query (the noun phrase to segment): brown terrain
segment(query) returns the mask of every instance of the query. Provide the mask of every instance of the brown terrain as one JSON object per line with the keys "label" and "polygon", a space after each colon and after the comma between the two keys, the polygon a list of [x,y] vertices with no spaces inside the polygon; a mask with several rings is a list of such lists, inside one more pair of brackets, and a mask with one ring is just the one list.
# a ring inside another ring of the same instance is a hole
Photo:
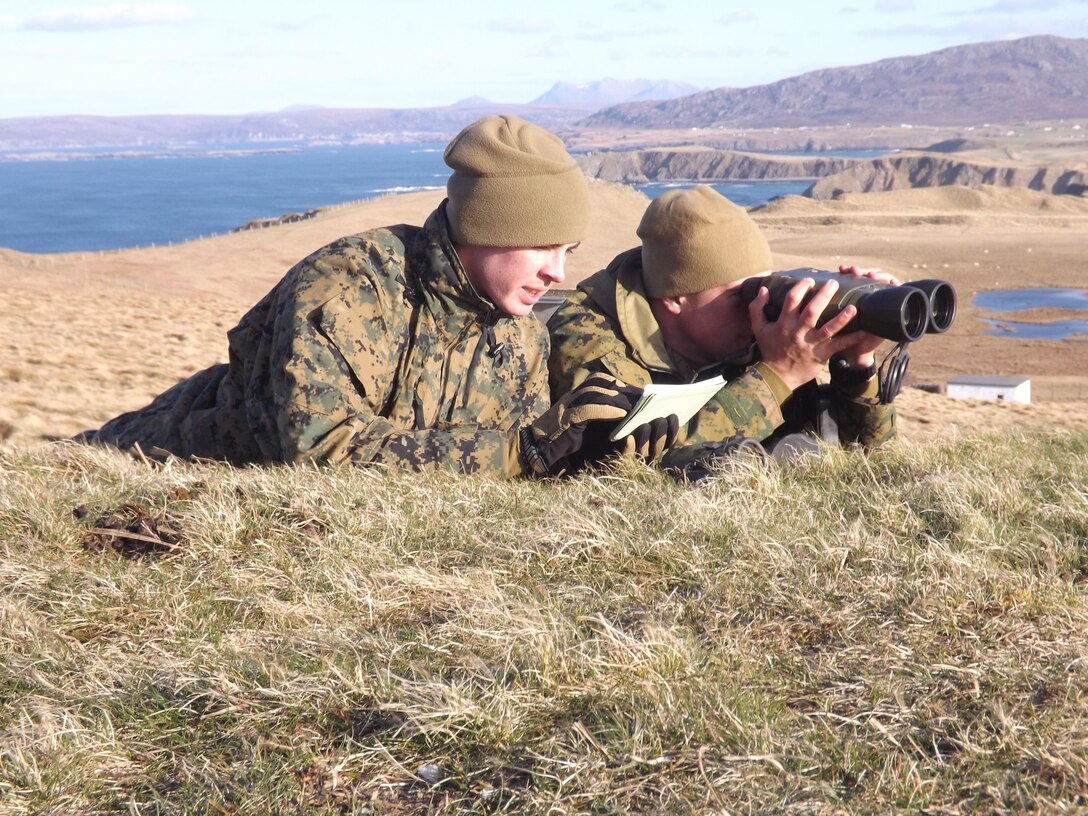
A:
{"label": "brown terrain", "polygon": [[[324,209],[304,220],[166,247],[36,256],[0,248],[0,444],[21,446],[71,435],[140,405],[181,378],[225,356],[225,333],[297,260],[334,238],[371,227],[398,222],[420,223],[441,198],[441,192],[425,192]],[[844,262],[884,268],[906,281],[935,276],[953,282],[959,293],[961,311],[951,331],[913,343],[910,383],[942,386],[957,373],[1021,375],[1032,378],[1034,403],[1029,406],[958,400],[908,387],[898,399],[903,436],[915,439],[1016,427],[1068,426],[1088,429],[1088,337],[1036,341],[990,335],[989,315],[971,304],[976,293],[994,289],[1030,287],[1085,287],[1088,199],[1019,189],[946,187],[846,195],[828,202],[790,196],[754,212],[768,234],[779,268],[833,268]],[[618,185],[593,181],[591,234],[569,264],[568,283],[572,285],[608,262],[614,254],[637,243],[635,228],[648,200],[642,194]],[[1018,322],[1086,318],[1085,312],[1047,310],[1005,316]]]}

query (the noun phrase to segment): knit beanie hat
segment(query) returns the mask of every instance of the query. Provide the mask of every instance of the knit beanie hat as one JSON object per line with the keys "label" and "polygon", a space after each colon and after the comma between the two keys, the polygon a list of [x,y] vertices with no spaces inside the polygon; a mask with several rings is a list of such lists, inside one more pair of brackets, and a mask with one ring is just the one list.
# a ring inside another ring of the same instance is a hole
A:
{"label": "knit beanie hat", "polygon": [[444,154],[445,163],[454,170],[447,183],[448,201],[446,211],[454,243],[495,247],[531,247],[576,243],[584,238],[588,217],[588,187],[585,176],[557,136],[514,115],[489,115],[468,126],[449,143]]}
{"label": "knit beanie hat", "polygon": [[772,256],[768,243],[745,209],[733,203],[708,186],[701,185],[689,189],[670,191],[653,200],[645,212],[637,231],[642,241],[643,283],[650,297],[672,297],[699,292],[772,270]]}

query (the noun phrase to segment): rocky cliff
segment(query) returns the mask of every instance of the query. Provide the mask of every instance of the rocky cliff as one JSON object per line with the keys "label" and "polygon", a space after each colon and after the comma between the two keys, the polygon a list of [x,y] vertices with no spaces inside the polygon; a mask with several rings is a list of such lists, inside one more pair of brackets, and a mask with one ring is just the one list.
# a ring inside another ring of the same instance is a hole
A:
{"label": "rocky cliff", "polygon": [[818,178],[840,173],[859,160],[849,158],[773,156],[699,148],[674,148],[658,150],[592,152],[579,157],[578,162],[587,176],[608,181],[628,183],[643,183],[661,181],[781,180],[790,179]]}
{"label": "rocky cliff", "polygon": [[831,199],[844,193],[889,191],[898,189],[955,185],[974,187],[985,185],[1020,187],[1057,194],[1088,195],[1088,164],[1081,163],[1074,166],[1044,165],[1040,166],[1004,165],[959,159],[942,155],[903,154],[856,162],[840,172],[818,180],[805,192],[806,196],[817,199]]}

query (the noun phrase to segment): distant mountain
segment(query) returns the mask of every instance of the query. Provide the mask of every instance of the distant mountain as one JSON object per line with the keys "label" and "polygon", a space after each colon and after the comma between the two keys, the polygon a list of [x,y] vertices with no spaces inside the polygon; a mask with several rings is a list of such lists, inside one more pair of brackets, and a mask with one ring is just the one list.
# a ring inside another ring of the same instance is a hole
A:
{"label": "distant mountain", "polygon": [[563,82],[557,83],[547,92],[528,103],[532,105],[573,105],[595,109],[605,106],[627,102],[670,99],[698,92],[699,88],[691,84],[668,81],[653,81],[644,79],[622,80],[607,78],[595,82],[580,84]]}
{"label": "distant mountain", "polygon": [[496,104],[484,97],[477,95],[473,95],[459,100],[452,105],[456,107],[490,106]]}
{"label": "distant mountain", "polygon": [[982,43],[953,47],[920,56],[898,57],[864,65],[820,70],[761,86],[713,89],[669,101],[629,103],[599,111],[578,124],[588,127],[634,127],[647,128],[784,127],[846,125],[966,125],[1088,117],[1088,39],[1068,39],[1051,36],[1038,36],[1009,41]]}
{"label": "distant mountain", "polygon": [[0,119],[0,150],[25,150],[40,151],[92,147],[154,148],[179,146],[260,145],[281,142],[400,142],[447,141],[466,125],[487,114],[514,113],[552,130],[567,126],[587,113],[587,108],[505,104],[470,99],[453,106],[411,109],[365,109],[305,108],[239,115],[168,115],[111,117],[93,116],[65,116]]}

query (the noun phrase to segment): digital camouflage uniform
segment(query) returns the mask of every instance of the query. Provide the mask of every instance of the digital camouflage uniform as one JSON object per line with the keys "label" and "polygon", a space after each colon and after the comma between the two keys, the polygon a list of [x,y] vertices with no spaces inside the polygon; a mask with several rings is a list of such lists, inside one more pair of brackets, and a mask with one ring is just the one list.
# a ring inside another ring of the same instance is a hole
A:
{"label": "digital camouflage uniform", "polygon": [[[565,394],[594,372],[605,372],[630,385],[642,387],[650,383],[688,383],[724,374],[728,382],[681,430],[676,445],[692,445],[722,441],[738,434],[762,441],[800,430],[814,430],[820,395],[814,382],[792,393],[771,368],[761,362],[738,365],[715,364],[695,370],[666,347],[643,285],[641,251],[638,247],[619,254],[607,268],[586,279],[548,321],[552,347],[549,362],[550,385],[553,395]],[[831,415],[837,423],[840,442],[875,446],[895,436],[895,407],[879,403],[875,377],[869,384],[846,389],[831,385]]]}
{"label": "digital camouflage uniform", "polygon": [[229,363],[215,365],[174,386],[143,409],[117,417],[98,431],[95,441],[131,448],[244,463],[344,462],[510,475],[521,473],[516,430],[549,408],[546,365],[548,342],[545,329],[532,315],[516,319],[498,311],[472,288],[449,239],[443,203],[422,228],[400,225],[342,238],[299,262],[229,333]]}

